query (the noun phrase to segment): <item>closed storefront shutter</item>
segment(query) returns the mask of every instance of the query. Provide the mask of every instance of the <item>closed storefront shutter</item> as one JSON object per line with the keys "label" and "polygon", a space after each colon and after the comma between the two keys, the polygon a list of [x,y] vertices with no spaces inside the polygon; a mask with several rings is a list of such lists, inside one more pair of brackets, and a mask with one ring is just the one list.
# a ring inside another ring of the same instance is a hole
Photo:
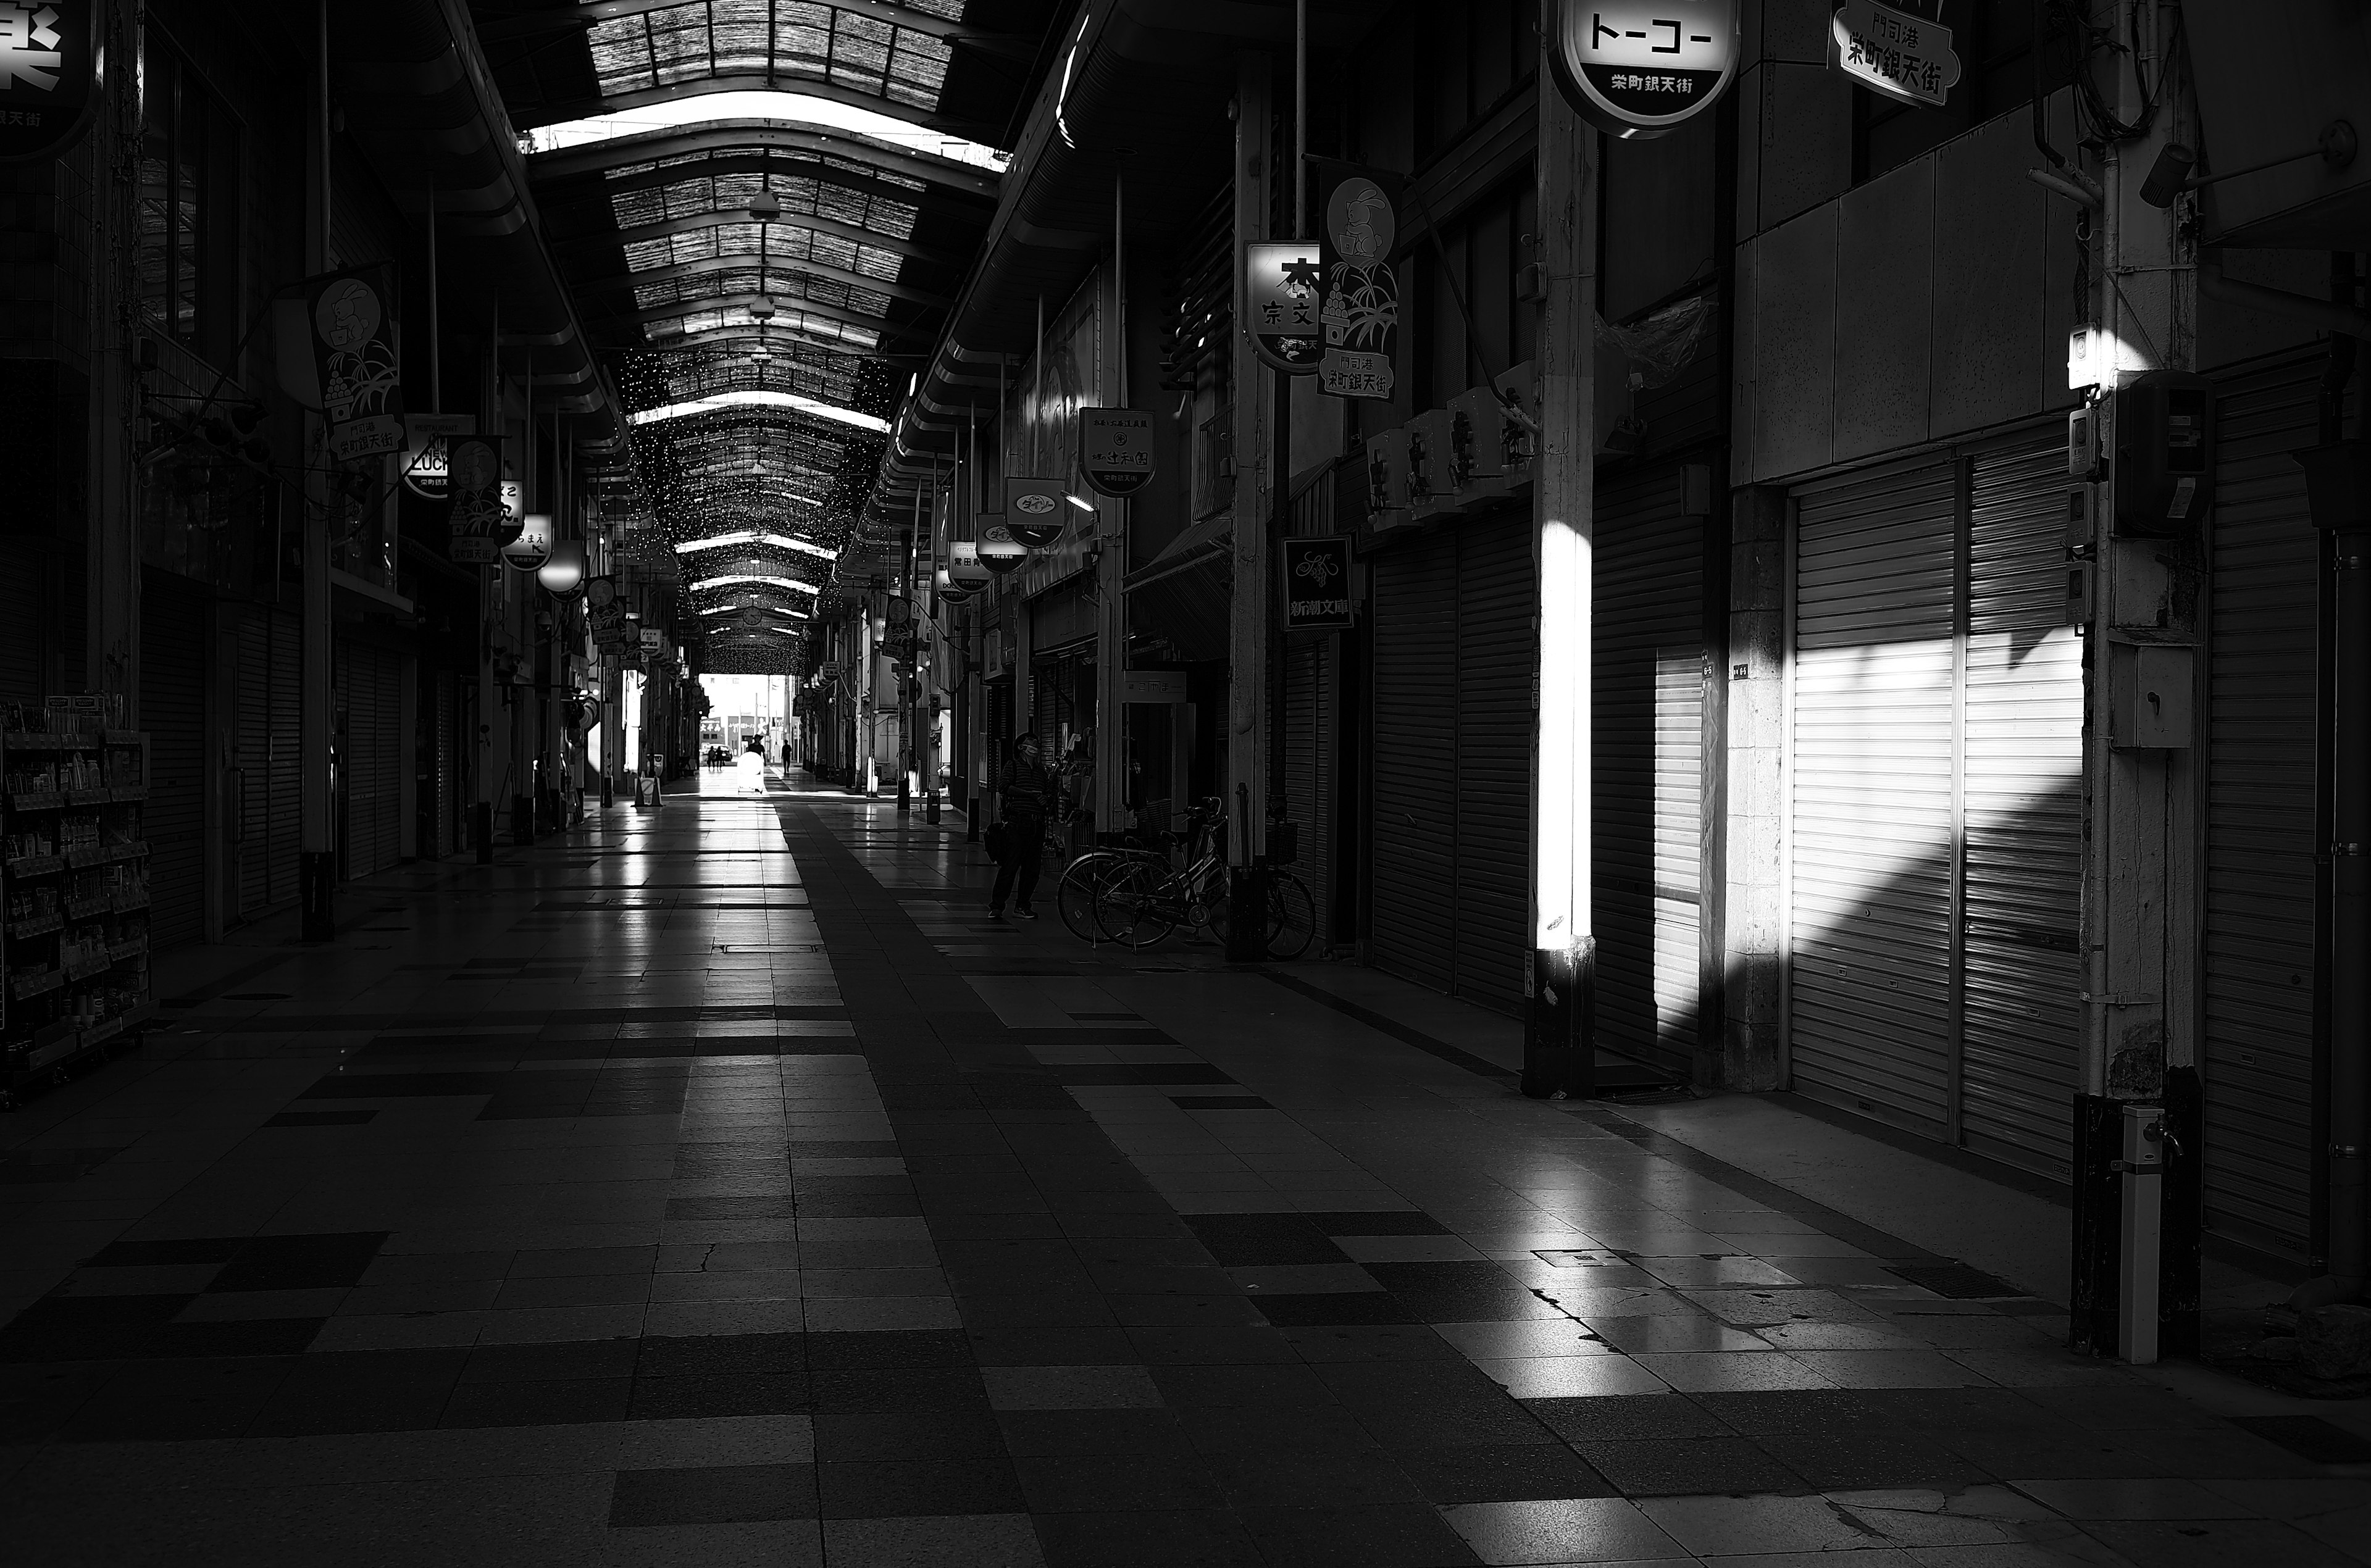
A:
{"label": "closed storefront shutter", "polygon": [[44,591],[47,557],[40,546],[21,541],[0,541],[0,703],[39,703],[46,696],[42,629],[48,617]]}
{"label": "closed storefront shutter", "polygon": [[2060,623],[2065,593],[2065,455],[2055,433],[1975,457],[1972,463],[1964,651],[1960,1126],[1964,1147],[2027,1168],[2065,1174],[2070,1099],[2076,1082],[2080,978],[2082,635]]}
{"label": "closed storefront shutter", "polygon": [[1338,640],[1333,634],[1308,634],[1287,640],[1285,655],[1286,815],[1297,826],[1297,859],[1290,869],[1308,886],[1315,907],[1317,927],[1313,951],[1331,941],[1333,829],[1337,795]]}
{"label": "closed storefront shutter", "polygon": [[2203,1055],[2205,1222],[2209,1232],[2299,1261],[2311,1251],[2315,967],[2317,712],[2319,540],[2307,514],[2301,474],[2284,454],[2317,444],[2319,356],[2237,376],[2220,387],[2211,596]]}
{"label": "closed storefront shutter", "polygon": [[1685,1074],[1691,1068],[1696,1028],[1702,686],[1702,525],[1682,514],[1679,472],[1668,470],[1601,487],[1595,522],[1592,628],[1593,928],[1598,942],[1598,1037],[1606,1049]]}
{"label": "closed storefront shutter", "polygon": [[[433,678],[431,713],[432,730],[430,790],[425,792],[431,801],[432,833],[422,835],[426,853],[439,858],[455,853],[458,847],[457,806],[457,771],[456,709],[457,677],[448,672],[438,672]],[[616,722],[616,715],[606,715],[605,725]]]}
{"label": "closed storefront shutter", "polygon": [[1527,510],[1467,524],[1457,532],[1455,779],[1456,862],[1454,890],[1456,992],[1508,1011],[1521,1005],[1529,954],[1531,812],[1532,684],[1534,667],[1532,529]]}
{"label": "closed storefront shutter", "polygon": [[204,815],[206,598],[196,589],[166,572],[144,572],[141,621],[140,713],[142,726],[150,736],[147,797],[142,810],[142,828],[148,848],[151,948],[160,950],[201,939],[204,921]]}
{"label": "closed storefront shutter", "polygon": [[338,648],[337,686],[345,715],[342,768],[346,876],[365,877],[396,865],[399,858],[399,757],[398,672],[397,656],[367,645],[341,640]]}
{"label": "closed storefront shutter", "polygon": [[1790,1062],[1798,1089],[1940,1136],[1946,1131],[1953,996],[1956,504],[1954,467],[1937,463],[1859,473],[1798,492],[1793,694]]}
{"label": "closed storefront shutter", "polygon": [[1798,491],[1793,691],[1790,1059],[1798,1090],[2030,1170],[2064,1176],[2077,1043],[2082,636],[2059,624],[2065,580],[2063,432],[2053,428],[1960,455],[1843,477]]}
{"label": "closed storefront shutter", "polygon": [[298,729],[300,708],[298,629],[293,616],[258,606],[249,610],[238,628],[237,706],[233,721],[233,778],[237,797],[232,805],[237,911],[242,918],[255,918],[296,898],[298,844]]}
{"label": "closed storefront shutter", "polygon": [[1374,557],[1371,586],[1373,646],[1370,943],[1377,965],[1440,990],[1451,989],[1455,948],[1451,892],[1462,826],[1455,810],[1457,665],[1456,535],[1443,532]]}

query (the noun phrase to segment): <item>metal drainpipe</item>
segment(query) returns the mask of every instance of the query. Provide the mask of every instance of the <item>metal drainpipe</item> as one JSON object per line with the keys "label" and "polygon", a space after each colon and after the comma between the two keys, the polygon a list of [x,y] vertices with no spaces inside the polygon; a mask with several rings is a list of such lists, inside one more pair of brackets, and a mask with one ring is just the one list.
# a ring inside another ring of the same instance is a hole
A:
{"label": "metal drainpipe", "polygon": [[[2326,1165],[2327,1274],[2300,1287],[2293,1300],[2301,1307],[2364,1298],[2371,1205],[2366,1205],[2365,1144],[2371,1120],[2371,968],[2365,963],[2366,943],[2371,943],[2371,518],[2348,519],[2334,537],[2331,690],[2331,928],[2325,961],[2330,964]],[[2354,337],[2334,331],[2320,396],[2320,440],[2327,445],[2345,439],[2346,394],[2358,354]],[[2339,308],[2352,307],[2355,287],[2354,258],[2345,252],[2332,257],[2332,297]]]}

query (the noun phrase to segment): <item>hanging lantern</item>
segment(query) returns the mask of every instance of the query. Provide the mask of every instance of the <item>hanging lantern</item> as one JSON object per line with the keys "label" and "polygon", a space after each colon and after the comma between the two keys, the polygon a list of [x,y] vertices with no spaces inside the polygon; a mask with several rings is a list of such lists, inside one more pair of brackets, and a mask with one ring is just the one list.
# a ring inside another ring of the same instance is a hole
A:
{"label": "hanging lantern", "polygon": [[562,598],[573,597],[584,591],[585,581],[585,551],[583,541],[562,541],[551,548],[549,559],[537,570],[538,582],[546,591]]}

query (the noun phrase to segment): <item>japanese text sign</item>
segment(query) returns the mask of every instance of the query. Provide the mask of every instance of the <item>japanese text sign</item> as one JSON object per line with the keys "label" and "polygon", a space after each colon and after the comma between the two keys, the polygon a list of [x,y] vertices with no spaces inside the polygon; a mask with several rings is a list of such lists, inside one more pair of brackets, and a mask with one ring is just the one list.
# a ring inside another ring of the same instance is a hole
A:
{"label": "japanese text sign", "polygon": [[1945,107],[1950,87],[1960,79],[1962,65],[1951,48],[1952,32],[1939,25],[1940,0],[1895,0],[1882,5],[1876,0],[1842,0],[1833,14],[1828,42],[1830,64],[1869,90],[1907,104]]}
{"label": "japanese text sign", "polygon": [[456,563],[480,565],[495,562],[507,524],[501,438],[470,434],[451,441],[446,466],[446,487],[452,502],[448,554]]}
{"label": "japanese text sign", "polygon": [[524,572],[537,571],[550,558],[553,541],[552,519],[546,513],[527,513],[522,520],[523,525],[517,536],[501,548],[501,556],[505,564]]}
{"label": "japanese text sign", "polygon": [[467,414],[409,414],[404,417],[406,438],[402,479],[411,491],[427,501],[443,501],[448,496],[450,448],[453,438],[475,434],[475,416]]}
{"label": "japanese text sign", "polygon": [[1319,318],[1320,263],[1318,246],[1308,243],[1253,243],[1243,248],[1245,312],[1243,325],[1261,361],[1294,375],[1316,373],[1324,346]]}
{"label": "japanese text sign", "polygon": [[1559,0],[1551,60],[1560,88],[1577,113],[1616,137],[1636,139],[1665,135],[1715,102],[1733,77],[1741,53],[1738,0]]}
{"label": "japanese text sign", "polygon": [[1087,484],[1102,495],[1121,499],[1137,491],[1154,476],[1152,416],[1146,411],[1117,409],[1087,408],[1079,409],[1079,444],[1082,474]]}
{"label": "japanese text sign", "polygon": [[98,98],[94,0],[0,0],[0,160],[53,156],[80,137]]}
{"label": "japanese text sign", "polygon": [[1032,549],[1043,549],[1059,539],[1068,524],[1068,489],[1062,480],[1039,478],[1009,478],[1005,483],[1006,505],[1004,522],[1011,537]]}
{"label": "japanese text sign", "polygon": [[1394,361],[1400,309],[1399,282],[1391,262],[1397,236],[1396,210],[1400,185],[1397,178],[1332,160],[1313,159],[1320,215],[1321,319],[1324,339],[1319,370],[1321,392],[1339,397],[1390,400],[1394,391]]}
{"label": "japanese text sign", "polygon": [[306,281],[305,298],[330,451],[341,462],[400,451],[405,444],[395,327],[388,306],[391,269],[379,266],[329,273]]}
{"label": "japanese text sign", "polygon": [[1287,537],[1281,542],[1283,628],[1286,632],[1347,629],[1355,624],[1349,581],[1351,541],[1344,536]]}

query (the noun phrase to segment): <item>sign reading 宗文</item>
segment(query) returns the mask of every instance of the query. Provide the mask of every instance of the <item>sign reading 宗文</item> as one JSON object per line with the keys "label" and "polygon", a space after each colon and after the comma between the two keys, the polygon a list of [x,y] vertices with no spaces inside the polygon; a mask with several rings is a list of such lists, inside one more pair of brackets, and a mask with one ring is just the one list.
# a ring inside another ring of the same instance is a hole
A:
{"label": "sign reading \u5b97\u6587", "polygon": [[1560,0],[1551,60],[1560,88],[1574,109],[1591,123],[1620,138],[1642,138],[1666,134],[1715,102],[1735,74],[1741,51],[1738,0]]}

